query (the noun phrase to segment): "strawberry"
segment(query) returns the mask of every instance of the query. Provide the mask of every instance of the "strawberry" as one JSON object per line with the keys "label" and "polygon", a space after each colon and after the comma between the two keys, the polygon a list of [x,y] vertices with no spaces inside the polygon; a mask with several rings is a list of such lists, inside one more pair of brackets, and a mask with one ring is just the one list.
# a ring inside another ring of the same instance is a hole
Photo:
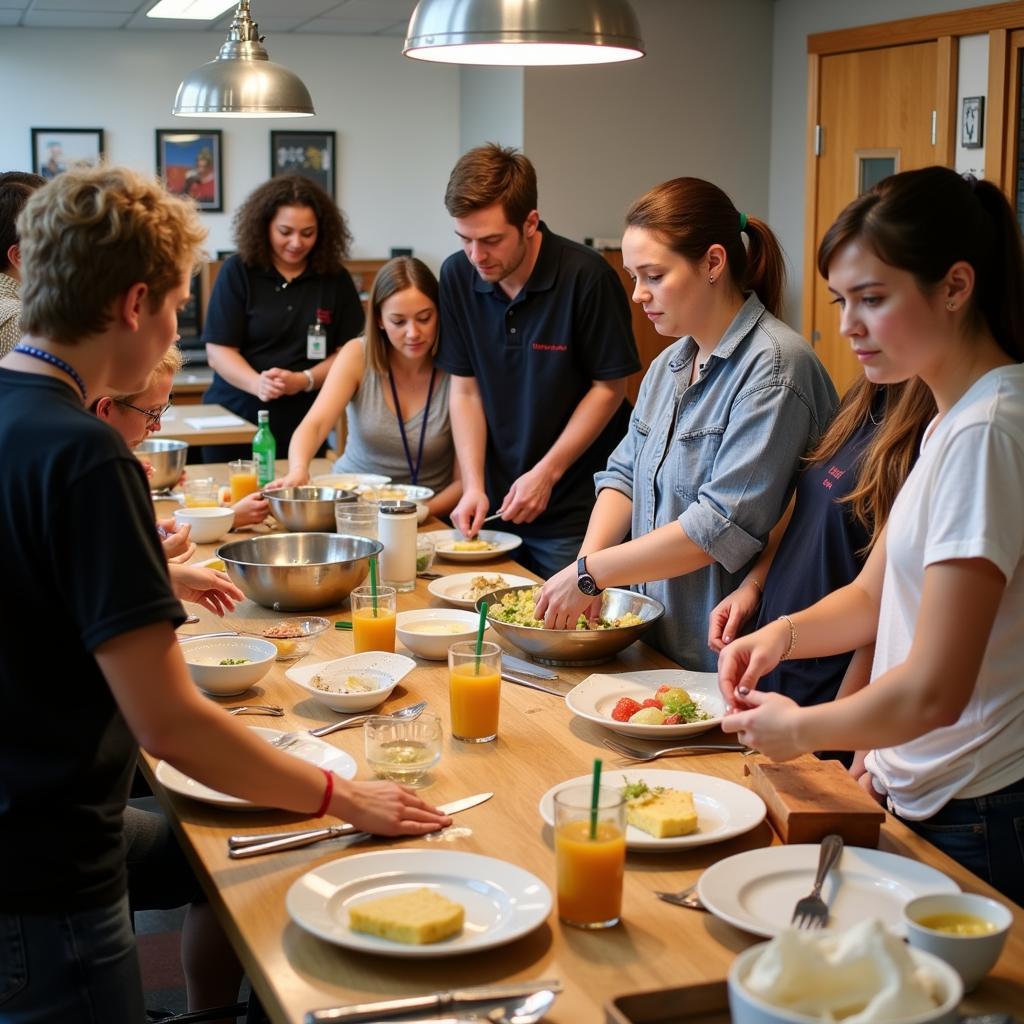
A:
{"label": "strawberry", "polygon": [[641,703],[640,707],[643,708],[652,707],[661,710],[663,706],[660,700],[653,698],[648,698]]}
{"label": "strawberry", "polygon": [[635,713],[641,709],[641,704],[631,698],[623,697],[616,704],[612,711],[611,716],[612,719],[620,722],[626,722]]}
{"label": "strawberry", "polygon": [[667,725],[671,725],[680,724],[683,720],[681,714],[675,713],[666,717],[662,724]]}

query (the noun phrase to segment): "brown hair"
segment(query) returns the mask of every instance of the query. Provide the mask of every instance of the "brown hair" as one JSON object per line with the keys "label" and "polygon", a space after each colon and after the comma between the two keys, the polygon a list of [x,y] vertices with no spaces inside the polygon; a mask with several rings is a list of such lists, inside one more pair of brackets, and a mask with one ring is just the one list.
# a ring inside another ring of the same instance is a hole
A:
{"label": "brown hair", "polygon": [[842,501],[850,505],[854,517],[869,534],[868,551],[873,546],[886,522],[893,503],[916,459],[924,429],[937,412],[934,398],[927,386],[917,378],[895,384],[877,385],[861,375],[844,395],[840,408],[823,437],[805,459],[808,464],[819,464],[833,457],[858,429],[877,413],[879,403],[883,406],[881,424],[859,459],[857,484]]}
{"label": "brown hair", "polygon": [[[713,244],[720,244],[725,250],[731,279],[741,291],[753,291],[773,315],[780,316],[785,282],[784,257],[777,238],[767,224],[753,217],[746,217],[745,226],[741,229],[741,215],[727,195],[715,185],[699,178],[681,177],[659,184],[635,201],[627,212],[625,225],[655,232],[670,249],[694,263],[702,259]],[[748,235],[749,249],[743,245],[741,230]]]}
{"label": "brown hair", "polygon": [[1019,363],[1024,357],[1024,263],[1020,230],[1013,212],[1003,193],[993,183],[959,175],[948,168],[936,166],[891,175],[847,206],[822,238],[817,259],[819,272],[827,279],[829,266],[838,250],[856,239],[864,242],[884,263],[913,274],[923,292],[931,291],[944,277],[954,263],[965,260],[975,271],[975,288],[967,308],[974,328],[984,325],[1004,351]]}
{"label": "brown hair", "polygon": [[[411,288],[419,290],[437,307],[439,303],[438,282],[429,268],[421,261],[413,257],[404,256],[394,258],[382,266],[375,278],[368,301],[368,312],[364,333],[364,358],[366,367],[380,374],[385,374],[389,371],[388,350],[389,343],[385,333],[379,325],[382,305],[386,300],[399,292]],[[430,354],[434,357],[438,349],[440,332],[438,328]]]}
{"label": "brown hair", "polygon": [[155,181],[124,167],[69,169],[32,195],[17,221],[22,257],[22,326],[26,332],[68,344],[105,330],[111,321],[111,305],[137,282],[147,284],[150,309],[158,309],[168,292],[180,283],[182,273],[199,261],[205,232],[193,203],[170,195]]}
{"label": "brown hair", "polygon": [[457,162],[450,176],[445,195],[445,205],[450,217],[461,218],[497,203],[501,204],[507,222],[521,231],[525,221],[538,204],[536,171],[528,158],[513,147],[502,147],[495,143],[488,143],[468,151]]}
{"label": "brown hair", "polygon": [[16,220],[30,197],[37,187],[20,181],[0,181],[0,272],[7,271],[11,265],[8,255],[9,248],[19,243]]}
{"label": "brown hair", "polygon": [[269,240],[269,227],[281,206],[302,206],[312,210],[317,220],[317,238],[309,258],[311,268],[316,274],[335,275],[339,273],[348,254],[352,238],[343,215],[329,195],[312,181],[299,175],[281,175],[266,182],[251,193],[237,210],[232,224],[240,257],[247,265],[268,268],[272,267],[272,255]]}
{"label": "brown hair", "polygon": [[168,375],[172,376],[180,371],[184,364],[183,354],[177,344],[173,344],[167,350],[161,359],[150,373],[144,386],[140,389],[131,393],[114,393],[107,396],[101,395],[90,404],[90,411],[95,413],[98,405],[103,397],[108,397],[115,401],[133,403],[163,376]]}

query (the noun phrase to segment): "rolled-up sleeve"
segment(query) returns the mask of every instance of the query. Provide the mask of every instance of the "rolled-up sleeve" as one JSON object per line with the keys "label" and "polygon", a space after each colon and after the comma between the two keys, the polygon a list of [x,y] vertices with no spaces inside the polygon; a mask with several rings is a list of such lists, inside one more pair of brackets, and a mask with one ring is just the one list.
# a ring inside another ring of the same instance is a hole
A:
{"label": "rolled-up sleeve", "polygon": [[738,572],[761,550],[770,531],[780,517],[791,492],[800,461],[808,447],[816,441],[820,427],[816,417],[797,389],[786,383],[765,383],[738,397],[731,412],[712,469],[693,500],[678,518],[686,534],[729,572]]}
{"label": "rolled-up sleeve", "polygon": [[617,490],[632,500],[633,496],[633,481],[635,461],[635,414],[631,418],[629,428],[626,434],[610,455],[606,468],[594,475],[596,494],[606,488]]}

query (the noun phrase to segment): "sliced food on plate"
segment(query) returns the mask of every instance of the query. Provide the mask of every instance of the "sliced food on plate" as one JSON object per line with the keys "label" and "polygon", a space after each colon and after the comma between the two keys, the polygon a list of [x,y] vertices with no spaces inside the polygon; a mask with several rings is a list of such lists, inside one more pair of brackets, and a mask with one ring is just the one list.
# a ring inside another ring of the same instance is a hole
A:
{"label": "sliced food on plate", "polygon": [[495,591],[509,587],[531,585],[534,581],[524,577],[507,573],[492,573],[466,572],[444,576],[429,583],[428,590],[432,595],[458,607],[473,609],[480,598]]}
{"label": "sliced food on plate", "polygon": [[522,542],[520,537],[511,533],[492,530],[482,530],[473,538],[468,538],[457,530],[438,530],[427,534],[434,543],[436,554],[440,557],[455,561],[475,561],[496,558],[519,547]]}

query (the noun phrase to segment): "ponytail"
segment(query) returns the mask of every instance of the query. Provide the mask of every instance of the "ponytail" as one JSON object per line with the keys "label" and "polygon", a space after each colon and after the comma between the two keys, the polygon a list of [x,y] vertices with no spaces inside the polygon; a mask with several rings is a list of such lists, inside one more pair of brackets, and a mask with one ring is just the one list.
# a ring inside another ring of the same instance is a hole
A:
{"label": "ponytail", "polygon": [[781,316],[781,312],[785,286],[785,259],[777,237],[766,223],[756,218],[747,217],[746,229],[749,243],[747,251],[747,273],[741,288],[755,292],[768,310],[777,317]]}

